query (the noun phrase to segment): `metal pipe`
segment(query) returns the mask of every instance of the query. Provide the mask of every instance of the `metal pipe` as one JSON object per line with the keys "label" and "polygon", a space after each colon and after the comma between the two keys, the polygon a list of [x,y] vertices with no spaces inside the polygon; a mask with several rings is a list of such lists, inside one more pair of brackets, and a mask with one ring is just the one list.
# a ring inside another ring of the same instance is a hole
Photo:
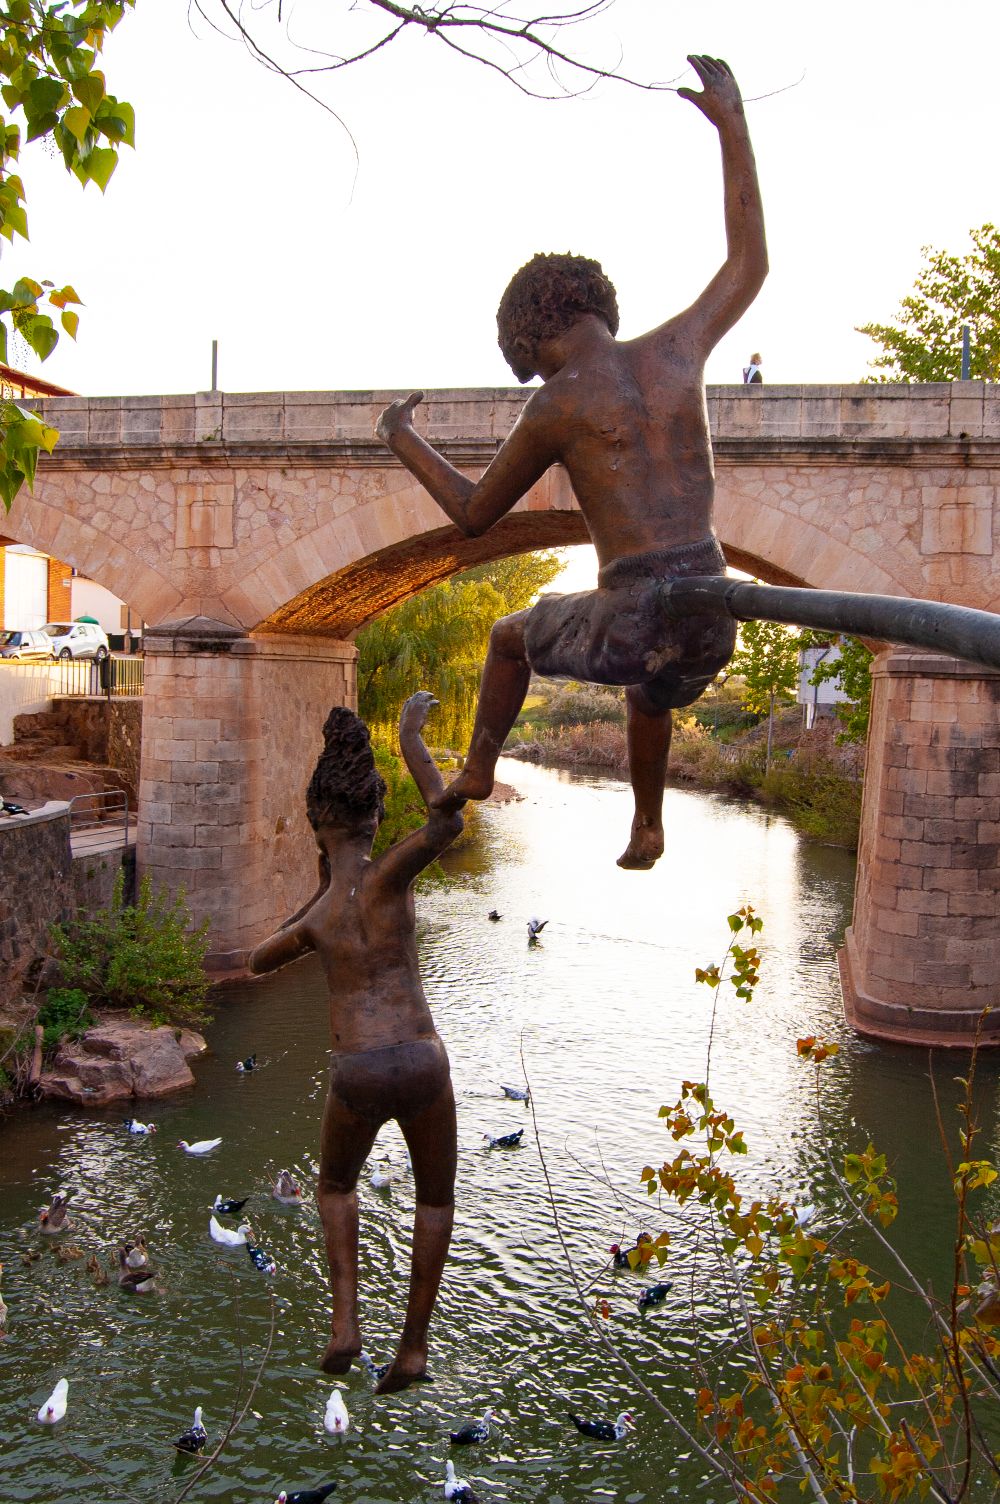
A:
{"label": "metal pipe", "polygon": [[971,360],[970,329],[969,324],[965,322],[962,326],[961,376],[962,382],[970,380]]}
{"label": "metal pipe", "polygon": [[724,576],[682,578],[662,585],[660,597],[665,614],[676,620],[696,612],[725,611],[739,621],[760,619],[867,637],[947,653],[1000,671],[1000,614],[922,599],[767,585],[733,580]]}

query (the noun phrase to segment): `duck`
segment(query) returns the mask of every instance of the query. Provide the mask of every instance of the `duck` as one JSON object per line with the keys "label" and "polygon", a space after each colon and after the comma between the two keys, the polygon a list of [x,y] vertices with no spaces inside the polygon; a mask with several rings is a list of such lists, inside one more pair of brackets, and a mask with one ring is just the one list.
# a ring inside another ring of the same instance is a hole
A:
{"label": "duck", "polygon": [[330,1483],[314,1488],[289,1492],[281,1490],[274,1504],[322,1504],[333,1493],[337,1486],[335,1482]]}
{"label": "duck", "polygon": [[56,1424],[64,1418],[67,1410],[68,1386],[68,1380],[62,1377],[56,1384],[54,1389],[48,1400],[40,1407],[37,1413],[37,1421],[47,1424]]}
{"label": "duck", "polygon": [[257,1058],[256,1053],[252,1053],[251,1055],[237,1062],[236,1069],[238,1073],[249,1073],[257,1069]]}
{"label": "duck", "polygon": [[[389,1171],[390,1157],[386,1154],[378,1163],[370,1178],[370,1183],[373,1189],[378,1190],[387,1189],[391,1184],[391,1175]],[[380,1168],[384,1165],[385,1169]]]}
{"label": "duck", "polygon": [[817,1206],[811,1203],[802,1206],[793,1208],[795,1222],[798,1228],[803,1228],[815,1217],[817,1210]]}
{"label": "duck", "polygon": [[124,1124],[126,1131],[133,1135],[143,1136],[154,1135],[157,1131],[156,1126],[154,1122],[145,1123],[133,1118],[127,1118]]}
{"label": "duck", "polygon": [[82,1250],[76,1245],[55,1245],[52,1251],[57,1261],[63,1263],[78,1260],[83,1257]]}
{"label": "duck", "polygon": [[127,1266],[132,1270],[142,1269],[148,1265],[148,1251],[144,1236],[140,1234],[133,1240],[128,1240],[123,1243],[120,1250],[124,1255]]}
{"label": "duck", "polygon": [[42,1233],[53,1235],[71,1230],[75,1224],[68,1218],[67,1205],[74,1191],[68,1191],[54,1195],[48,1207],[41,1210],[39,1216],[39,1226]]}
{"label": "duck", "polygon": [[458,1478],[455,1471],[454,1463],[449,1459],[446,1463],[446,1477],[443,1489],[445,1498],[455,1504],[477,1504],[478,1497],[466,1480]]}
{"label": "duck", "polygon": [[672,1281],[663,1281],[641,1290],[637,1298],[637,1305],[642,1309],[662,1303],[672,1287]]}
{"label": "duck", "polygon": [[118,1283],[120,1287],[130,1293],[139,1294],[148,1294],[156,1292],[155,1271],[145,1262],[138,1268],[130,1267],[127,1261],[128,1256],[122,1247],[119,1252],[119,1266]]}
{"label": "duck", "polygon": [[[612,1256],[612,1262],[615,1268],[635,1268],[649,1263],[652,1257],[653,1252],[651,1235],[645,1233],[639,1233],[636,1244],[632,1249],[624,1249],[617,1243],[611,1245],[609,1251]],[[629,1255],[638,1255],[634,1262]]]}
{"label": "duck", "polygon": [[522,1088],[501,1084],[500,1088],[504,1096],[509,1099],[522,1102],[528,1102],[530,1098],[530,1088]]}
{"label": "duck", "polygon": [[503,917],[495,908],[490,910],[487,916],[488,920],[495,923],[500,921]]}
{"label": "duck", "polygon": [[278,1174],[271,1192],[273,1198],[285,1205],[302,1205],[303,1196],[301,1188],[296,1182],[289,1171],[282,1169]]}
{"label": "duck", "polygon": [[248,1224],[244,1222],[234,1231],[222,1226],[213,1214],[210,1218],[209,1229],[212,1240],[221,1245],[234,1248],[245,1246],[252,1230]]}
{"label": "duck", "polygon": [[101,1287],[108,1284],[109,1280],[108,1272],[101,1264],[96,1254],[92,1254],[88,1260],[85,1268],[96,1286]]}
{"label": "duck", "polygon": [[635,1429],[635,1423],[632,1414],[626,1411],[619,1414],[614,1422],[603,1420],[586,1420],[569,1411],[569,1417],[579,1432],[583,1435],[601,1440],[614,1441],[621,1441],[630,1429]]}
{"label": "duck", "polygon": [[[0,1293],[0,1332],[6,1327],[8,1312],[8,1308],[2,1297],[2,1293]],[[0,1265],[0,1278],[2,1278],[3,1268],[2,1262]]]}
{"label": "duck", "polygon": [[376,1364],[370,1355],[363,1348],[357,1359],[374,1383],[379,1382],[391,1368],[391,1362]]}
{"label": "duck", "polygon": [[539,920],[536,918],[531,918],[527,921],[528,935],[528,946],[536,944],[541,933],[547,924],[548,920]]}
{"label": "duck", "polygon": [[491,1424],[496,1418],[496,1412],[488,1406],[480,1420],[467,1422],[455,1432],[450,1434],[450,1443],[457,1445],[465,1445],[483,1442],[489,1438]]}
{"label": "duck", "polygon": [[524,1133],[523,1128],[516,1131],[497,1137],[484,1132],[483,1137],[487,1142],[489,1149],[504,1148],[511,1148],[519,1145]]}
{"label": "duck", "polygon": [[334,1388],[326,1404],[324,1416],[324,1426],[327,1432],[334,1434],[344,1434],[348,1431],[350,1423],[349,1415],[340,1390]]}
{"label": "duck", "polygon": [[222,1143],[222,1137],[198,1141],[189,1144],[186,1140],[178,1140],[178,1145],[186,1154],[194,1156],[202,1156],[212,1151]]}
{"label": "duck", "polygon": [[193,1424],[172,1444],[178,1451],[189,1454],[196,1454],[201,1452],[207,1441],[208,1434],[202,1420],[203,1411],[201,1406],[197,1406],[194,1411]]}
{"label": "duck", "polygon": [[26,1249],[21,1252],[21,1263],[27,1266],[41,1258],[41,1250],[37,1249]]}
{"label": "duck", "polygon": [[240,1199],[224,1198],[218,1193],[213,1203],[211,1210],[222,1215],[237,1215],[246,1205],[250,1197]]}
{"label": "duck", "polygon": [[262,1247],[254,1245],[247,1238],[245,1246],[249,1257],[259,1271],[264,1273],[273,1275],[276,1271],[276,1263],[270,1255]]}

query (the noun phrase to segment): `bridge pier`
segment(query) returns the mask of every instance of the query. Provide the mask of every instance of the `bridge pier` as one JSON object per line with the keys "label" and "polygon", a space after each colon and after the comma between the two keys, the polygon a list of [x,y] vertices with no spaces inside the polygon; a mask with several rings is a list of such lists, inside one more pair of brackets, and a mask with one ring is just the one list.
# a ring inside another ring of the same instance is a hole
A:
{"label": "bridge pier", "polygon": [[209,966],[217,975],[241,972],[247,951],[303,903],[315,886],[314,841],[304,813],[304,789],[321,748],[320,728],[331,705],[356,705],[356,649],[352,643],[320,637],[246,633],[241,629],[201,616],[147,629],[137,857],[138,872],[173,891],[183,886],[195,923],[209,920]]}
{"label": "bridge pier", "polygon": [[981,1034],[982,1043],[1000,1043],[1000,673],[931,651],[893,649],[878,656],[873,665],[872,707],[853,921],[838,958],[848,1021],[865,1037],[924,1045],[967,1046],[973,1042],[981,1014],[989,1009]]}

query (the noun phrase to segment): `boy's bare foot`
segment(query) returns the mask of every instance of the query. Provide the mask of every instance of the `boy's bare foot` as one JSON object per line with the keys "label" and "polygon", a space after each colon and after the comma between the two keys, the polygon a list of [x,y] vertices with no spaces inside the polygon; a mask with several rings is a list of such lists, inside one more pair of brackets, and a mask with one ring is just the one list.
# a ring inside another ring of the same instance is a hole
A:
{"label": "boy's bare foot", "polygon": [[375,1388],[375,1392],[379,1394],[395,1393],[405,1389],[415,1382],[430,1382],[426,1370],[427,1353],[425,1347],[405,1352],[401,1349],[397,1354],[390,1368]]}
{"label": "boy's bare foot", "polygon": [[649,870],[663,854],[664,846],[664,835],[662,825],[658,822],[654,824],[643,818],[636,816],[633,822],[630,841],[625,851],[617,861],[619,867],[629,870]]}
{"label": "boy's bare foot", "polygon": [[361,1335],[355,1323],[350,1328],[346,1328],[342,1331],[334,1330],[327,1348],[320,1362],[321,1371],[330,1374],[343,1374],[348,1372],[353,1362],[359,1355],[362,1350]]}

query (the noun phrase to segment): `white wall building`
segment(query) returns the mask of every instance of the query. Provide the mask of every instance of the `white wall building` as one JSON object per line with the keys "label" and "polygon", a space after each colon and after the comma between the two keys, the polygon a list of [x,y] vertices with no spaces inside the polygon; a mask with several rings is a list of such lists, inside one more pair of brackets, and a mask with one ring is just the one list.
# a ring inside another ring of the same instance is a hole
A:
{"label": "white wall building", "polygon": [[814,671],[819,664],[838,660],[841,656],[839,646],[834,643],[826,647],[801,649],[799,653],[799,664],[800,668],[796,699],[804,708],[804,723],[807,730],[811,729],[817,717],[832,714],[835,704],[847,702],[848,698],[842,688],[838,677],[815,684],[809,682]]}

